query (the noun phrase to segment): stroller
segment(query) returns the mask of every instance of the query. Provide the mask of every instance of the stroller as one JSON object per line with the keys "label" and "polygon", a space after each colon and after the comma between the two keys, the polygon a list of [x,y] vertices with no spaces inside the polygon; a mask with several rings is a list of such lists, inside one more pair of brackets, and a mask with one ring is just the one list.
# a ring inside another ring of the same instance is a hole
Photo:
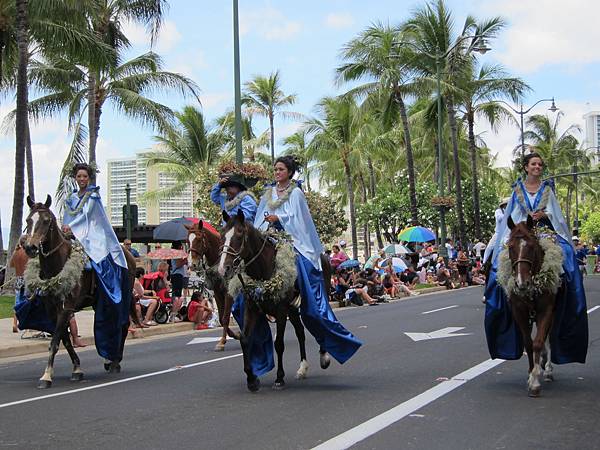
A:
{"label": "stroller", "polygon": [[161,272],[152,272],[144,275],[141,282],[144,290],[153,290],[158,298],[158,306],[154,315],[154,320],[160,324],[165,324],[168,320],[169,316],[171,312],[173,303],[168,289],[162,277]]}

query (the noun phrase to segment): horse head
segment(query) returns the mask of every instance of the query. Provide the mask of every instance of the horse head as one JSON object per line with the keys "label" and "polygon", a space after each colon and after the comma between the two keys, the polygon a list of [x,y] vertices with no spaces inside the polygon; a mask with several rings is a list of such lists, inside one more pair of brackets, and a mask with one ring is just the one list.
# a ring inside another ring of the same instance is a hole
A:
{"label": "horse head", "polygon": [[204,226],[204,221],[200,221],[191,225],[184,225],[188,231],[188,241],[190,250],[188,258],[188,265],[192,270],[196,270],[198,266],[202,264],[205,259],[209,266],[214,265],[217,261],[220,236],[213,231]]}
{"label": "horse head", "polygon": [[223,210],[223,218],[226,223],[222,233],[221,242],[222,243],[221,254],[218,267],[218,273],[227,279],[231,278],[240,265],[243,260],[248,257],[248,249],[246,244],[248,237],[250,225],[246,222],[245,217],[241,208],[236,215],[230,216]]}
{"label": "horse head", "polygon": [[513,275],[518,292],[524,295],[531,291],[533,286],[532,277],[540,271],[543,258],[543,251],[536,236],[533,231],[534,223],[532,218],[529,215],[526,221],[515,224],[510,216],[508,219],[508,226],[511,231],[507,245],[512,266]]}
{"label": "horse head", "polygon": [[26,219],[26,230],[25,241],[23,247],[25,251],[30,258],[36,257],[43,244],[48,241],[53,228],[57,227],[56,219],[50,208],[52,199],[48,194],[45,203],[36,203],[27,195],[27,203],[30,208],[30,212]]}

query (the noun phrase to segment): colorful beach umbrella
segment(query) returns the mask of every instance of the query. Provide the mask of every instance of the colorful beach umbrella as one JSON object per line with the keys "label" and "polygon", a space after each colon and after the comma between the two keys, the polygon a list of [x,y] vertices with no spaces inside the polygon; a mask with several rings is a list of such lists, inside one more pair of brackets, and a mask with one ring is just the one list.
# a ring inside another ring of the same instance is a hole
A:
{"label": "colorful beach umbrella", "polygon": [[425,242],[435,240],[435,235],[433,231],[427,228],[420,226],[415,226],[409,227],[401,231],[398,237],[399,240],[409,242]]}
{"label": "colorful beach umbrella", "polygon": [[388,255],[405,255],[413,252],[404,246],[400,244],[389,244],[384,250],[384,252]]}

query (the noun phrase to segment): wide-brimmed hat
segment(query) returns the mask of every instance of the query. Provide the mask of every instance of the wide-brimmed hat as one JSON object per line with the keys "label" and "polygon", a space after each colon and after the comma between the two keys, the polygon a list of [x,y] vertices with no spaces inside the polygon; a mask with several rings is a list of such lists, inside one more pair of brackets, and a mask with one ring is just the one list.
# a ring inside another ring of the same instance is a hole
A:
{"label": "wide-brimmed hat", "polygon": [[579,237],[575,235],[575,236],[572,237],[572,240],[575,241],[580,241]]}
{"label": "wide-brimmed hat", "polygon": [[222,187],[225,188],[232,186],[237,187],[242,191],[247,190],[246,181],[244,176],[237,174],[221,174],[220,177],[229,179],[226,182],[222,184]]}
{"label": "wide-brimmed hat", "polygon": [[506,197],[502,199],[501,200],[499,204],[500,207],[504,206],[502,205],[507,205],[510,200],[511,197]]}

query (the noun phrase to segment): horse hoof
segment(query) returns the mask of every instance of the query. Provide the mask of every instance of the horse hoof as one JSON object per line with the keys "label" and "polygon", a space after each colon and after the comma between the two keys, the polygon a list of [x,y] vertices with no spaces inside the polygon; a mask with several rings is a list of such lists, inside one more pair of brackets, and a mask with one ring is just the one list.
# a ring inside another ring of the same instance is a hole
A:
{"label": "horse hoof", "polygon": [[273,384],[272,388],[273,390],[280,391],[285,389],[285,382],[283,381],[277,382],[277,381]]}
{"label": "horse hoof", "polygon": [[327,369],[329,366],[331,362],[331,360],[328,354],[326,353],[321,353],[320,356],[320,367],[323,369]]}
{"label": "horse hoof", "polygon": [[120,373],[121,369],[121,367],[119,363],[111,363],[109,369],[109,373],[113,374],[116,373]]}
{"label": "horse hoof", "polygon": [[548,374],[544,375],[544,381],[546,382],[550,382],[554,381],[554,376],[551,374]]}
{"label": "horse hoof", "polygon": [[109,372],[111,368],[111,364],[109,363],[105,363],[103,364],[105,371]]}
{"label": "horse hoof", "polygon": [[534,398],[536,398],[540,396],[541,389],[539,388],[533,388],[528,390],[528,396]]}
{"label": "horse hoof", "polygon": [[52,381],[44,380],[39,380],[38,385],[38,389],[47,389],[51,387],[52,383]]}
{"label": "horse hoof", "polygon": [[257,377],[255,380],[251,382],[247,382],[247,386],[250,392],[257,392],[260,388],[260,381]]}
{"label": "horse hoof", "polygon": [[82,381],[84,377],[84,375],[82,372],[78,372],[76,373],[72,373],[71,380],[72,381]]}
{"label": "horse hoof", "polygon": [[220,352],[224,351],[225,347],[225,345],[220,343],[217,343],[215,346],[214,351],[216,352]]}

